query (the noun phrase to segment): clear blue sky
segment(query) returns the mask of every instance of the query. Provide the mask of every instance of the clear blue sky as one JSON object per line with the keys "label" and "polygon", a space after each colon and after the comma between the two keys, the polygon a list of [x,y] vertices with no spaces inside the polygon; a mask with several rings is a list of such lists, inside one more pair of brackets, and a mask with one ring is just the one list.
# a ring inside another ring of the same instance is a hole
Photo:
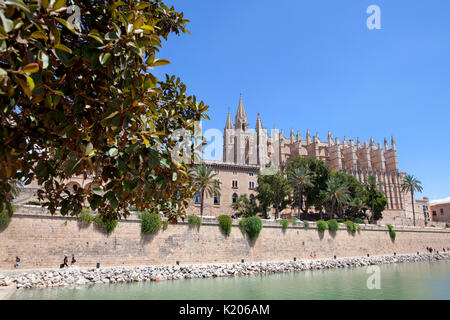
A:
{"label": "clear blue sky", "polygon": [[[188,92],[205,101],[210,107],[210,120],[203,124],[204,128],[217,128],[223,130],[228,110],[232,111],[233,121],[241,91],[251,128],[255,127],[257,111],[261,113],[264,127],[271,129],[275,125],[289,134],[291,126],[304,137],[308,127],[313,135],[317,132],[323,141],[330,129],[334,137],[351,139],[359,136],[362,142],[374,138],[377,143],[393,135],[397,144],[400,169],[418,177],[424,187],[423,195],[434,199],[450,197],[450,1],[374,0],[305,0],[301,1],[233,0],[222,1],[200,0],[166,0],[166,4],[173,5],[192,21],[189,25],[190,35],[171,36],[160,52],[160,57],[169,59],[172,64],[158,68],[156,75],[175,74],[188,86]],[[373,3],[381,8],[381,30],[370,30],[366,27],[367,7]]]}

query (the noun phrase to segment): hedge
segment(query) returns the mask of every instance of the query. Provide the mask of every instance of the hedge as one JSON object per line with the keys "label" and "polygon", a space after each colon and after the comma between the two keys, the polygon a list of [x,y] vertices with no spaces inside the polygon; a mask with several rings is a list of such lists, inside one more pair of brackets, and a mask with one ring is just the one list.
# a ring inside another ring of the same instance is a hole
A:
{"label": "hedge", "polygon": [[162,225],[162,221],[161,217],[159,213],[151,212],[147,212],[147,211],[142,213],[141,218],[141,230],[142,234],[147,234],[154,233],[160,230]]}
{"label": "hedge", "polygon": [[232,220],[230,216],[226,215],[222,215],[217,218],[219,221],[219,225],[221,229],[227,237],[231,232],[232,224]]}
{"label": "hedge", "polygon": [[339,223],[335,220],[331,220],[327,221],[329,231],[335,232],[336,231],[339,229]]}
{"label": "hedge", "polygon": [[83,209],[82,213],[78,216],[78,221],[83,222],[87,222],[89,223],[93,221],[94,220],[94,216],[87,211]]}
{"label": "hedge", "polygon": [[10,222],[11,221],[11,217],[9,216],[8,212],[5,207],[5,209],[0,212],[0,227],[3,226],[7,226]]}
{"label": "hedge", "polygon": [[282,225],[282,229],[285,230],[288,228],[289,222],[288,220],[282,219],[277,221]]}
{"label": "hedge", "polygon": [[200,228],[200,227],[202,223],[202,219],[199,217],[195,215],[189,215],[188,218],[188,222],[189,226],[194,227]]}
{"label": "hedge", "polygon": [[385,226],[387,226],[389,230],[389,234],[392,240],[395,240],[396,236],[396,232],[394,230],[392,225],[388,224]]}
{"label": "hedge", "polygon": [[348,220],[343,223],[347,226],[347,230],[351,231],[352,233],[356,233],[357,229],[357,225],[352,221]]}
{"label": "hedge", "polygon": [[250,239],[254,239],[257,238],[263,226],[262,227],[262,222],[260,218],[256,216],[251,216],[253,217],[243,218],[239,223],[243,231],[244,231],[248,234]]}
{"label": "hedge", "polygon": [[319,232],[323,232],[328,229],[328,225],[327,222],[323,221],[324,220],[320,220],[316,222],[317,227]]}
{"label": "hedge", "polygon": [[108,235],[112,233],[115,228],[116,228],[118,221],[117,219],[106,221],[104,221],[100,215],[96,215],[96,216],[94,219],[94,223],[98,226],[102,228],[106,231]]}

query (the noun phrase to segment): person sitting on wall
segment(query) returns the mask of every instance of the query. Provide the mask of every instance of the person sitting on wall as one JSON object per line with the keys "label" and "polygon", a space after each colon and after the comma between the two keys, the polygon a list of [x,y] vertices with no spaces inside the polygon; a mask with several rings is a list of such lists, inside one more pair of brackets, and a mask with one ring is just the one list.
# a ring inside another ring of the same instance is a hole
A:
{"label": "person sitting on wall", "polygon": [[74,254],[72,254],[72,258],[71,265],[74,265],[76,262],[76,258],[75,260]]}
{"label": "person sitting on wall", "polygon": [[15,263],[14,268],[19,268],[20,259],[17,255],[16,258],[16,259]]}

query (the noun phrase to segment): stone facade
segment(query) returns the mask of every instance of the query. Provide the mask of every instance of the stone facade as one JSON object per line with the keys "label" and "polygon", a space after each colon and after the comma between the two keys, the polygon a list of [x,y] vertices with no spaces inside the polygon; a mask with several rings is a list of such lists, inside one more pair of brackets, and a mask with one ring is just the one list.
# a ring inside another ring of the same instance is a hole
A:
{"label": "stone facade", "polygon": [[[275,127],[269,136],[267,129],[263,127],[261,116],[258,112],[255,130],[249,129],[249,124],[242,100],[240,98],[234,124],[230,112],[228,115],[224,131],[223,156],[223,163],[205,163],[213,166],[219,170],[219,176],[221,181],[222,203],[215,206],[208,204],[211,209],[207,214],[214,216],[225,213],[230,214],[229,204],[233,195],[252,194],[252,190],[248,190],[244,182],[244,188],[235,189],[230,183],[230,169],[222,169],[232,165],[234,172],[245,172],[250,168],[260,170],[269,164],[281,168],[285,166],[292,157],[299,156],[320,159],[326,163],[332,170],[349,173],[362,183],[367,182],[368,175],[374,175],[378,181],[383,183],[381,189],[388,200],[386,209],[383,215],[413,219],[412,204],[409,194],[402,192],[400,186],[406,173],[399,171],[395,139],[391,136],[391,146],[384,138],[384,146],[380,143],[376,144],[372,137],[369,142],[361,143],[358,137],[356,143],[353,139],[347,140],[346,136],[341,143],[338,137],[334,139],[329,131],[327,141],[321,141],[318,134],[312,137],[307,129],[306,138],[302,139],[299,132],[295,135],[292,128],[289,137],[285,137],[282,129],[280,133]],[[416,212],[416,220],[430,220],[428,198],[414,201]],[[286,208],[281,215],[286,218],[294,215],[294,211]],[[188,211],[193,213],[198,212],[195,205]]]}
{"label": "stone facade", "polygon": [[362,231],[351,234],[342,223],[339,231],[319,233],[314,223],[310,223],[308,227],[298,224],[283,230],[278,222],[264,221],[260,236],[255,241],[251,241],[239,230],[238,221],[234,219],[231,233],[227,238],[220,230],[217,219],[203,219],[203,223],[199,230],[181,222],[153,235],[142,235],[140,219],[135,215],[121,221],[110,236],[94,225],[78,222],[75,217],[51,216],[46,210],[39,208],[19,207],[8,226],[0,228],[0,269],[12,269],[16,256],[21,257],[21,269],[46,268],[58,268],[66,254],[69,258],[74,254],[80,267],[94,267],[98,261],[102,267],[106,266],[174,264],[179,260],[181,264],[198,263],[217,263],[240,262],[243,258],[246,262],[267,261],[283,261],[297,259],[309,259],[311,250],[316,252],[318,258],[349,257],[392,254],[424,253],[427,246],[440,250],[450,247],[450,230],[437,228],[399,227],[395,226],[396,238],[393,242],[385,226],[361,225]]}
{"label": "stone facade", "polygon": [[430,208],[431,214],[431,218],[433,222],[439,222],[450,223],[450,202],[444,202],[446,203],[441,203],[431,204]]}

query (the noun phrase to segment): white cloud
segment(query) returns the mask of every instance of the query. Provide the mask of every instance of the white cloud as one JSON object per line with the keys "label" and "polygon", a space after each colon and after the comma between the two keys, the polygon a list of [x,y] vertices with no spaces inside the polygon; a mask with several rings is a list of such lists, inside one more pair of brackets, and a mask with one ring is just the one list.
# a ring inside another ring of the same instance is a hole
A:
{"label": "white cloud", "polygon": [[430,204],[434,204],[449,203],[450,201],[450,197],[446,197],[448,198],[439,199],[430,201]]}

